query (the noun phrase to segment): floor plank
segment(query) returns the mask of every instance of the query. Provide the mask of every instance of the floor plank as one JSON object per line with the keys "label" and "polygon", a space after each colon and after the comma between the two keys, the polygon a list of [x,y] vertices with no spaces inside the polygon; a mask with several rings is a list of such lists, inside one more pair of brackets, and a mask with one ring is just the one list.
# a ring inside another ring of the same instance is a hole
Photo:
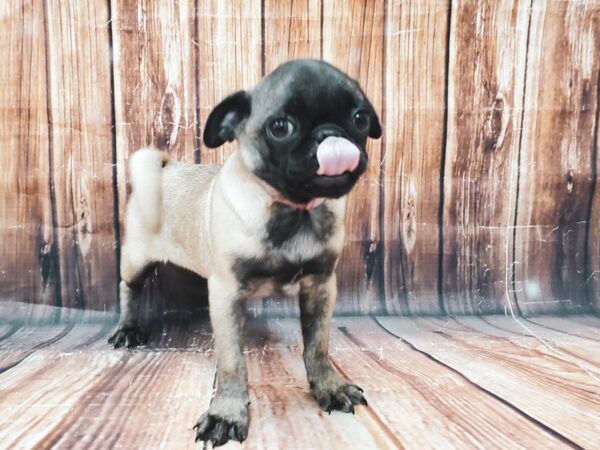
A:
{"label": "floor plank", "polygon": [[490,316],[486,317],[464,317],[452,319],[459,324],[465,326],[467,330],[481,332],[486,336],[506,339],[514,345],[527,347],[543,354],[550,358],[556,358],[589,372],[600,380],[600,342],[586,340],[574,335],[566,335],[558,331],[541,326],[535,323],[518,318],[514,319],[503,316]]}
{"label": "floor plank", "polygon": [[530,321],[549,328],[554,328],[562,331],[567,334],[570,334],[592,340],[600,341],[600,318],[592,316],[586,315],[584,316],[573,316],[563,317],[543,316],[527,319]]}
{"label": "floor plank", "polygon": [[69,333],[73,328],[73,324],[61,324],[61,325],[37,327],[20,327],[0,342],[0,374],[10,369],[19,364],[30,355],[37,351],[54,344],[62,345]]}
{"label": "floor plank", "polygon": [[[17,325],[17,329],[0,342],[0,351],[29,351],[34,347],[45,344],[49,345],[49,342],[53,342],[59,336],[72,327],[68,324],[61,324],[52,326],[29,326]],[[14,329],[8,325],[7,328]]]}
{"label": "floor plank", "polygon": [[180,449],[195,448],[192,427],[199,414],[207,407],[211,395],[214,376],[214,364],[209,350],[210,336],[205,322],[195,327],[176,326],[158,333],[153,342],[145,349],[135,351],[110,349],[106,342],[111,326],[102,325],[77,327],[71,332],[69,342],[79,342],[78,348],[70,348],[61,341],[34,352],[19,364],[0,376],[0,393],[2,400],[0,407],[0,442],[14,448],[67,448],[72,449],[117,448],[169,448]]}
{"label": "floor plank", "polygon": [[[43,340],[38,344],[26,330],[13,336],[21,339],[13,353],[23,353],[22,359],[0,375],[0,395],[2,399],[0,407],[0,442],[11,448],[30,448],[29,444],[60,419],[62,413],[78,397],[75,393],[80,390],[85,389],[104,368],[106,364],[99,364],[94,355],[93,349],[100,339],[100,332],[107,329],[102,326],[80,328],[46,327],[51,330],[40,328],[33,329]],[[90,347],[80,348],[87,342],[91,343]],[[28,341],[34,341],[33,345],[28,349]],[[45,330],[54,332],[44,335]],[[83,359],[86,364],[80,364]],[[45,336],[52,336],[49,340]]]}
{"label": "floor plank", "polygon": [[[590,338],[595,320],[534,318],[525,323],[534,336],[506,317],[478,318],[335,318],[331,328],[331,361],[344,374],[365,389],[369,407],[358,407],[355,415],[322,412],[310,394],[302,359],[302,343],[298,320],[249,319],[245,351],[248,362],[251,415],[250,433],[244,444],[228,443],[223,449],[336,448],[553,448],[578,447],[593,448],[600,436],[600,378],[598,342]],[[106,342],[114,322],[27,327],[0,325],[0,367],[7,367],[0,375],[0,443],[8,448],[39,449],[196,449],[191,427],[210,402],[215,377],[210,328],[206,320],[158,324],[149,346],[134,351],[110,349]]]}
{"label": "floor plank", "polygon": [[481,448],[560,448],[565,446],[557,438],[508,406],[500,402],[460,375],[439,364],[388,333],[372,320],[343,318],[336,320],[332,335],[332,359],[342,372],[365,389],[372,414],[376,415],[395,435],[405,448],[460,448],[476,444]]}
{"label": "floor plank", "polygon": [[478,331],[461,329],[461,325],[450,319],[413,319],[381,317],[377,321],[393,334],[401,338],[440,363],[462,374],[474,383],[522,412],[570,445],[594,449],[600,437],[600,381],[594,374],[575,364],[539,351],[531,346],[529,337],[523,337],[522,345],[517,345],[506,339],[485,335]]}
{"label": "floor plank", "polygon": [[585,320],[589,316],[583,316],[579,318],[576,316],[563,317],[549,316],[541,316],[524,319],[528,322],[569,335],[576,336],[587,340],[600,341],[600,320],[594,325]]}

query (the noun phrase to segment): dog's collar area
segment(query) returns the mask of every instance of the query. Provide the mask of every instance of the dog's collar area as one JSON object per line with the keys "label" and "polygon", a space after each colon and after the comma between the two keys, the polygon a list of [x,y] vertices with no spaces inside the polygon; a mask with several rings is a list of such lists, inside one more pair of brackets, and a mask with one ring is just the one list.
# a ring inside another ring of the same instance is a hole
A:
{"label": "dog's collar area", "polygon": [[324,198],[315,198],[306,203],[296,203],[289,200],[280,196],[276,196],[278,197],[273,197],[274,202],[280,203],[300,210],[312,210],[318,207],[324,202]]}
{"label": "dog's collar area", "polygon": [[305,210],[307,211],[315,209],[319,206],[324,202],[325,198],[321,197],[312,199],[308,202],[304,203],[297,203],[290,200],[284,197],[284,196],[263,180],[259,179],[259,183],[262,188],[265,192],[272,200],[273,202],[283,204],[290,207],[300,210]]}

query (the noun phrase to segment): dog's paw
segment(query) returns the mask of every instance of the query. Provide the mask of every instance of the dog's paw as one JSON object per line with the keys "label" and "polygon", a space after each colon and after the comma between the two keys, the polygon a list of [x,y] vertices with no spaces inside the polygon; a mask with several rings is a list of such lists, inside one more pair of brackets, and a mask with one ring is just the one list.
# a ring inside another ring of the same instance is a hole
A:
{"label": "dog's paw", "polygon": [[113,345],[116,348],[125,347],[130,348],[144,345],[148,342],[149,336],[147,332],[143,328],[138,325],[126,325],[118,328],[114,334],[108,339],[108,343]]}
{"label": "dog's paw", "polygon": [[367,406],[368,404],[366,399],[363,394],[365,392],[358,386],[353,384],[346,383],[338,385],[335,389],[314,390],[313,392],[318,403],[321,408],[329,413],[335,410],[355,414],[354,405],[361,404]]}
{"label": "dog's paw", "polygon": [[214,414],[209,411],[203,414],[195,425],[196,434],[195,441],[202,441],[206,442],[211,441],[214,448],[224,444],[230,440],[235,440],[241,443],[246,439],[248,432],[248,421],[247,414],[245,418],[225,418]]}

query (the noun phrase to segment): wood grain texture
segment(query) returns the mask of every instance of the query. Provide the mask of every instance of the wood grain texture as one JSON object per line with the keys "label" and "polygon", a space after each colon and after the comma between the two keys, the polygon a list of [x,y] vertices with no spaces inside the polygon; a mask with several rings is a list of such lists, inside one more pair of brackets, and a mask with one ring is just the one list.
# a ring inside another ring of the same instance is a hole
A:
{"label": "wood grain texture", "polygon": [[46,5],[48,84],[50,133],[50,173],[53,180],[55,223],[60,261],[61,291],[62,305],[80,308],[109,309],[115,304],[116,286],[116,273],[112,160],[110,61],[108,22],[108,4],[104,1],[67,3],[49,0]]}
{"label": "wood grain texture", "polygon": [[450,314],[502,312],[506,308],[513,306],[511,291],[513,225],[517,198],[516,194],[519,141],[521,125],[529,11],[529,5],[524,1],[499,2],[483,1],[453,2],[452,23],[449,46],[448,121],[445,174],[444,178],[442,287],[445,309]]}
{"label": "wood grain texture", "polygon": [[[78,327],[48,348],[40,350],[7,372],[0,374],[0,390],[3,394],[2,410],[4,419],[0,427],[0,438],[5,446],[23,448],[151,448],[196,449],[191,428],[198,416],[208,405],[214,377],[214,364],[207,351],[209,336],[204,322],[196,326],[165,328],[147,351],[118,351],[109,349],[106,340],[109,330],[106,325]],[[32,334],[41,333],[41,328]]]}
{"label": "wood grain texture", "polygon": [[0,344],[0,373],[3,373],[15,367],[28,357],[37,351],[49,346],[61,339],[68,334],[73,327],[67,324],[39,327],[32,326],[28,327],[21,326],[15,332],[8,336]]}
{"label": "wood grain texture", "polygon": [[530,321],[517,319],[507,321],[505,316],[492,316],[486,317],[472,317],[472,316],[457,318],[456,321],[467,328],[483,334],[487,337],[497,338],[518,345],[526,343],[528,347],[551,358],[560,358],[586,371],[590,376],[600,378],[600,361],[594,357],[589,357],[590,353],[595,354],[600,353],[600,343],[572,335],[566,335],[558,331],[547,328]]}
{"label": "wood grain texture", "polygon": [[[399,318],[383,317],[377,319],[387,330],[403,339],[438,362],[462,374],[468,379],[548,430],[553,430],[556,437],[571,445],[575,444],[584,448],[595,447],[600,433],[597,425],[600,420],[600,377],[579,362],[570,357],[566,358],[558,352],[552,355],[539,351],[539,345],[530,345],[534,341],[529,337],[510,340],[489,336],[451,320],[422,319],[410,320]],[[600,362],[598,352],[588,357],[596,364]],[[503,319],[506,324],[514,319],[508,317]]]}
{"label": "wood grain texture", "polygon": [[322,38],[321,29],[323,4],[321,0],[264,0],[264,47],[263,51],[264,65],[264,73],[268,74],[279,65],[291,59],[307,58],[312,59],[320,59],[322,51]]}
{"label": "wood grain texture", "polygon": [[[369,140],[367,147],[369,158],[368,168],[348,197],[348,204],[346,214],[346,232],[345,247],[341,255],[336,271],[338,278],[338,297],[342,300],[336,304],[336,312],[368,314],[382,311],[382,294],[380,280],[382,273],[382,246],[379,227],[380,201],[380,180],[381,140],[377,141]],[[384,27],[385,21],[384,2],[375,0],[348,4],[345,0],[323,2],[323,59],[337,66],[359,82],[380,117],[383,111],[383,89]]]}
{"label": "wood grain texture", "polygon": [[574,336],[594,341],[600,341],[600,319],[592,316],[570,316],[566,317],[546,316],[540,316],[527,319],[527,321],[540,326],[563,333],[568,336]]}
{"label": "wood grain texture", "polygon": [[335,322],[331,343],[333,350],[332,359],[345,375],[364,388],[372,411],[393,433],[404,448],[462,448],[466,445],[481,448],[494,448],[498,446],[506,448],[567,448],[563,443],[550,433],[471,383],[459,373],[453,372],[410,347],[406,342],[392,336],[374,321],[361,318],[339,318]]}
{"label": "wood grain texture", "polygon": [[[199,2],[197,10],[199,54],[197,72],[200,95],[199,117],[202,131],[207,118],[211,110],[228,95],[240,90],[252,88],[261,78],[261,0],[252,0],[240,2],[233,0],[207,0]],[[229,143],[217,149],[202,148],[200,159],[203,164],[221,164],[231,152],[234,144]]]}
{"label": "wood grain texture", "polygon": [[381,164],[381,176],[384,201],[381,219],[384,232],[383,249],[386,310],[390,313],[414,314],[442,312],[438,300],[438,281],[439,235],[438,224],[440,183],[444,130],[444,99],[446,48],[448,26],[449,2],[443,1],[406,3],[389,1],[387,5],[385,56],[385,122],[383,158]]}
{"label": "wood grain texture", "polygon": [[0,299],[7,299],[48,304],[56,303],[60,284],[57,251],[52,218],[48,152],[49,138],[47,107],[46,45],[43,3],[24,1],[4,2],[0,8],[0,58],[4,62],[0,74],[0,139],[2,143],[0,193]]}
{"label": "wood grain texture", "polygon": [[[338,370],[364,388],[370,407],[357,407],[356,415],[321,412],[310,394],[301,356],[302,348],[298,320],[249,320],[245,352],[248,363],[251,418],[250,434],[243,445],[232,443],[223,448],[269,449],[278,448],[495,448],[593,448],[598,439],[598,379],[591,378],[582,367],[544,348],[539,339],[552,346],[555,335],[539,330],[538,340],[519,332],[511,318],[496,316],[486,322],[476,317],[445,321],[436,319],[378,318],[384,328],[371,318],[335,318],[331,335],[331,360]],[[191,426],[208,405],[212,391],[215,369],[207,320],[158,325],[148,346],[142,350],[110,350],[105,342],[114,322],[81,325],[80,321],[51,326],[18,328],[10,337],[0,340],[0,360],[4,362],[7,354],[21,355],[16,364],[0,372],[0,442],[8,448],[37,449],[62,448],[85,449],[131,448],[198,449]],[[561,318],[563,327],[578,328],[580,322],[597,323],[598,317]],[[567,341],[572,350],[585,350],[587,330],[580,337]],[[592,351],[588,358],[595,364],[600,363],[600,352]]]}
{"label": "wood grain texture", "polygon": [[[600,72],[596,79],[596,115],[594,127],[594,139],[591,158],[592,168],[592,197],[589,209],[590,216],[586,231],[586,255],[584,276],[588,298],[591,307],[596,314],[600,314],[600,239],[598,238],[600,235],[600,187],[598,184],[598,174],[600,174],[600,161],[598,154],[600,147]],[[596,46],[600,46],[600,44],[597,39]],[[596,7],[600,10],[600,6]]]}
{"label": "wood grain texture", "polygon": [[[593,142],[598,101],[598,75],[600,68],[600,1],[587,2],[533,1],[527,71],[520,172],[520,177],[515,235],[515,282],[516,296],[522,313],[563,312],[582,312],[590,309],[585,286],[586,223],[589,219],[591,188]],[[592,231],[590,239],[597,240]]]}

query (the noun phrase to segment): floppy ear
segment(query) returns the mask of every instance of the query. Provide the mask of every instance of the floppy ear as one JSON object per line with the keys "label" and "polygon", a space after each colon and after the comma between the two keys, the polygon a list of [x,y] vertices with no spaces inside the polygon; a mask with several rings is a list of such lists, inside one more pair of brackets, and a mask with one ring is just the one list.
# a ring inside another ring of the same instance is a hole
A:
{"label": "floppy ear", "polygon": [[372,106],[369,101],[371,117],[369,132],[369,138],[379,139],[382,135],[382,131],[379,119],[377,114]]}
{"label": "floppy ear", "polygon": [[364,101],[366,101],[370,115],[370,126],[368,136],[371,138],[378,139],[382,136],[382,131],[380,121],[378,116],[374,108],[364,92],[358,84],[358,88],[363,96]]}
{"label": "floppy ear", "polygon": [[203,134],[203,140],[206,146],[210,148],[215,148],[221,146],[227,141],[232,141],[236,136],[236,130],[240,123],[250,115],[251,104],[249,94],[245,91],[239,91],[227,97],[212,110],[206,122]]}

